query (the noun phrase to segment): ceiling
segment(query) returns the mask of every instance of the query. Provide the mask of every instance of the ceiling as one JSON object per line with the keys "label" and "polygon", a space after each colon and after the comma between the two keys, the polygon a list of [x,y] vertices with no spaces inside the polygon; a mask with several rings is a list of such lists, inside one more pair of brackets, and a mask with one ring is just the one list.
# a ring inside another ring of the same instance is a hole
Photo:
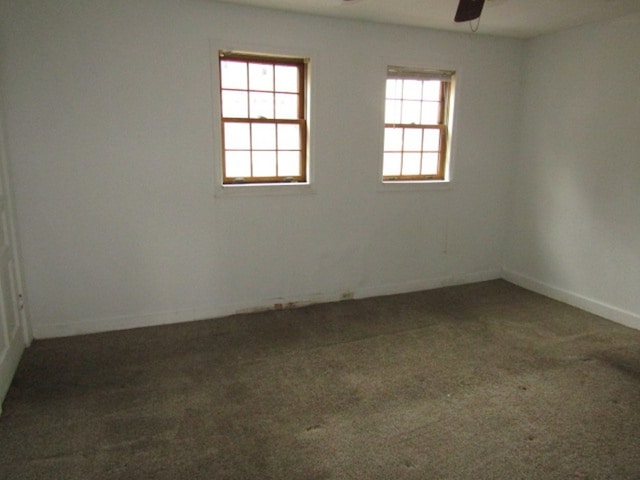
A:
{"label": "ceiling", "polygon": [[[487,0],[483,12],[477,33],[484,34],[529,38],[561,30],[588,23],[620,17],[635,12],[640,12],[640,0]],[[458,0],[355,0],[347,2],[340,0],[222,0],[226,3],[241,4],[297,12],[428,28],[465,32],[470,32],[470,23],[457,24],[453,22]]]}

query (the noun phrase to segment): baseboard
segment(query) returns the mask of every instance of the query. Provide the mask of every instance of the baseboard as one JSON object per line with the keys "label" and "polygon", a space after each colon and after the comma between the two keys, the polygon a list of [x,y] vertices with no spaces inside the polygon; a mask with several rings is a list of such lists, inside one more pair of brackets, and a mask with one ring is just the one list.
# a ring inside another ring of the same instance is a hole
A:
{"label": "baseboard", "polygon": [[240,313],[247,313],[278,309],[301,307],[314,304],[377,296],[397,294],[496,279],[501,278],[501,270],[488,270],[462,275],[441,277],[380,286],[349,289],[325,293],[282,298],[273,298],[239,304],[219,305],[196,309],[184,309],[176,311],[149,313],[100,318],[67,323],[49,325],[33,324],[33,338],[40,339],[70,336],[169,324],[217,318]]}
{"label": "baseboard", "polygon": [[510,282],[532,291],[560,301],[597,315],[625,326],[640,330],[640,315],[600,301],[560,288],[508,269],[503,269],[501,277]]}
{"label": "baseboard", "polygon": [[470,283],[474,283],[502,278],[502,274],[501,270],[486,270],[462,275],[453,275],[412,281],[396,284],[390,284],[379,286],[363,288],[357,292],[356,298],[365,298],[406,293],[433,289]]}
{"label": "baseboard", "polygon": [[[173,311],[128,315],[91,319],[70,323],[46,325],[33,325],[33,338],[40,339],[62,337],[89,334],[128,329],[163,325],[218,318],[235,314],[256,312],[279,309],[299,307],[311,304],[337,301],[346,299],[340,293],[331,295],[313,295],[303,298],[277,298],[256,302],[238,304],[213,306],[209,308],[193,309],[184,309]],[[348,298],[354,298],[350,294]]]}
{"label": "baseboard", "polygon": [[195,310],[180,310],[178,311],[149,313],[87,319],[80,321],[65,323],[41,325],[43,324],[33,324],[33,335],[35,339],[42,339],[89,334],[151,326],[185,322],[208,317],[200,316]]}

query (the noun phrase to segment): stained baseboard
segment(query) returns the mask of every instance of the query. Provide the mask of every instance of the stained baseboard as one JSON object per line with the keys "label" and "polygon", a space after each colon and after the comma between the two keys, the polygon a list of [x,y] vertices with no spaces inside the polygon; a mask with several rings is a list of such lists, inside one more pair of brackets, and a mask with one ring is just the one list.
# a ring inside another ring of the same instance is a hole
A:
{"label": "stained baseboard", "polygon": [[640,330],[640,315],[589,297],[557,287],[522,274],[508,269],[503,269],[501,277],[510,282],[535,292],[576,307],[615,322],[635,329]]}
{"label": "stained baseboard", "polygon": [[501,278],[501,270],[488,270],[461,275],[453,275],[371,287],[349,288],[327,293],[267,299],[239,304],[218,305],[195,309],[184,309],[173,311],[137,314],[90,319],[73,322],[47,325],[33,324],[33,336],[37,339],[51,338],[104,332],[217,318],[240,313],[247,313],[278,309],[301,307],[313,304],[404,293],[477,282]]}

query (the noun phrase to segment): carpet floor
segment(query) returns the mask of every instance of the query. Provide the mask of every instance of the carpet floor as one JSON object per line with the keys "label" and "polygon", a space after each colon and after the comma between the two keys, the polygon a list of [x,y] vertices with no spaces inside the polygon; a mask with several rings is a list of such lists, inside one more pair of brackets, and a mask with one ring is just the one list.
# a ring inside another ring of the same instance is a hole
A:
{"label": "carpet floor", "polygon": [[499,280],[415,293],[341,302],[174,325],[37,341],[25,352],[0,416],[0,479],[296,479],[307,480],[334,479],[640,479],[640,333]]}

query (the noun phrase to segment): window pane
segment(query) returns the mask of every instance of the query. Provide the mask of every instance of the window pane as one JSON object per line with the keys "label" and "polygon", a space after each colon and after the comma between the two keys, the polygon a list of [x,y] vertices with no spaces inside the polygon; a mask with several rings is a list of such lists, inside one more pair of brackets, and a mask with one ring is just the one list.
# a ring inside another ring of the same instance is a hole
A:
{"label": "window pane", "polygon": [[273,91],[274,85],[273,65],[250,63],[249,66],[249,89],[254,90]]}
{"label": "window pane", "polygon": [[391,99],[402,99],[402,80],[392,79],[388,79],[386,85],[386,98]]}
{"label": "window pane", "polygon": [[300,152],[292,151],[278,151],[278,174],[281,176],[299,176],[301,172],[300,171]]}
{"label": "window pane", "polygon": [[267,118],[269,119],[274,118],[274,107],[273,102],[274,98],[272,93],[250,92],[250,110],[251,118]]}
{"label": "window pane", "polygon": [[298,95],[294,94],[275,94],[276,104],[276,113],[275,118],[284,119],[298,119]]}
{"label": "window pane", "polygon": [[439,124],[440,103],[438,102],[422,102],[422,109],[421,124]]}
{"label": "window pane", "polygon": [[404,132],[404,140],[403,151],[411,151],[418,152],[422,150],[422,130],[415,128],[407,128]]}
{"label": "window pane", "polygon": [[402,124],[419,124],[421,120],[420,113],[420,109],[421,105],[419,101],[402,101]]}
{"label": "window pane", "polygon": [[421,175],[436,175],[438,172],[438,165],[439,153],[426,153],[422,155],[422,160]]}
{"label": "window pane", "polygon": [[401,123],[401,119],[402,103],[400,100],[386,100],[385,105],[385,123],[390,124],[397,124]]}
{"label": "window pane", "polygon": [[403,99],[416,100],[420,100],[422,97],[422,80],[404,80]]}
{"label": "window pane", "polygon": [[250,164],[251,160],[250,151],[227,151],[225,154],[226,177],[251,177],[251,168]]}
{"label": "window pane", "polygon": [[399,176],[401,172],[401,153],[384,153],[383,162],[383,176]]}
{"label": "window pane", "polygon": [[428,81],[423,81],[423,92],[422,99],[425,100],[440,101],[440,86],[441,82],[437,80],[432,80]]}
{"label": "window pane", "polygon": [[299,91],[298,82],[298,67],[277,65],[275,68],[275,90],[279,92],[287,92],[296,93]]}
{"label": "window pane", "polygon": [[249,124],[243,123],[234,123],[228,122],[224,124],[224,132],[225,150],[250,150],[250,129]]}
{"label": "window pane", "polygon": [[240,118],[248,118],[248,96],[246,92],[226,90],[222,92],[222,113],[223,117]]}
{"label": "window pane", "polygon": [[403,155],[402,168],[402,175],[420,175],[420,167],[421,153],[406,153]]}
{"label": "window pane", "polygon": [[402,151],[402,139],[403,129],[399,128],[385,128],[384,145],[384,152],[397,151]]}
{"label": "window pane", "polygon": [[279,124],[277,127],[278,137],[277,139],[278,143],[277,148],[280,150],[300,150],[300,126],[296,124]]}
{"label": "window pane", "polygon": [[276,150],[276,129],[274,124],[258,124],[254,123],[251,128],[252,134],[252,150]]}
{"label": "window pane", "polygon": [[440,130],[432,129],[425,129],[423,135],[423,151],[439,151],[440,145]]}
{"label": "window pane", "polygon": [[272,177],[276,176],[276,151],[253,151],[253,176],[260,177]]}
{"label": "window pane", "polygon": [[222,60],[220,65],[221,83],[221,88],[247,89],[247,62],[227,61]]}

